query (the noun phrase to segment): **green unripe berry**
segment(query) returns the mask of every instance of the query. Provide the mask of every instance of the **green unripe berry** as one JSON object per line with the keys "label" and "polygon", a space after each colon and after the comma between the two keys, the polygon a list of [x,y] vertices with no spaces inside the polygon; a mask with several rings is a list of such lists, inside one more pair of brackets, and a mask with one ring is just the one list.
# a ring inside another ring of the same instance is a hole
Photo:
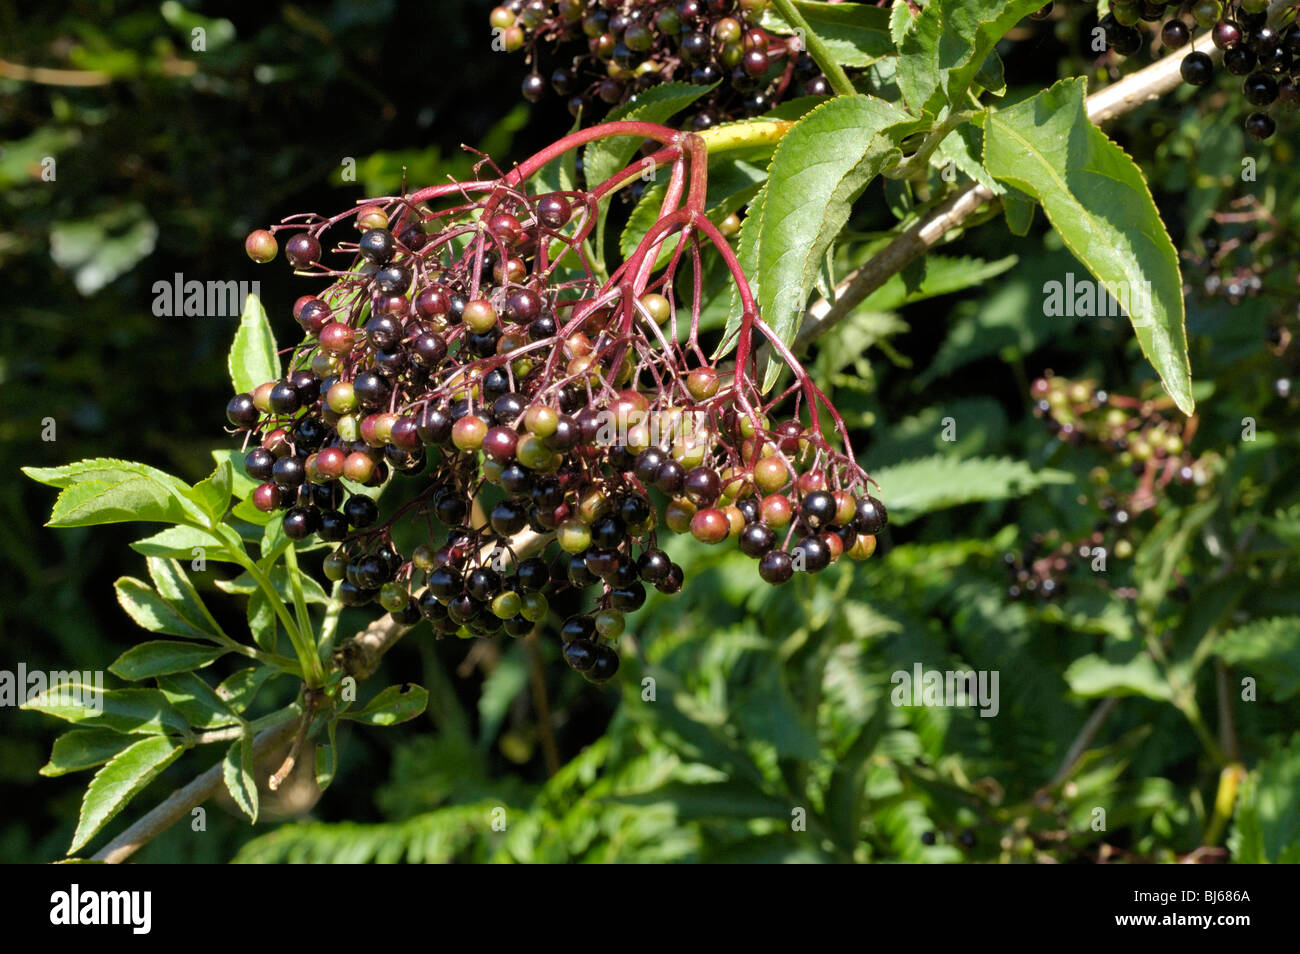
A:
{"label": "green unripe berry", "polygon": [[405,587],[401,584],[394,581],[383,584],[380,590],[379,599],[380,605],[390,612],[397,612],[405,608],[409,600],[409,595]]}
{"label": "green unripe berry", "polygon": [[603,610],[594,617],[595,630],[603,637],[609,639],[615,639],[623,633],[625,628],[625,619],[622,613],[614,610]]}
{"label": "green unripe berry", "polygon": [[338,382],[331,386],[326,396],[326,403],[330,411],[341,415],[349,414],[357,409],[358,401],[352,384],[347,382]]}
{"label": "green unripe berry", "polygon": [[491,604],[491,609],[494,615],[501,619],[509,619],[521,613],[522,607],[522,600],[519,594],[513,591],[506,591],[496,595]]}
{"label": "green unripe berry", "polygon": [[434,567],[435,563],[435,552],[431,547],[426,544],[421,544],[416,547],[412,553],[412,564],[415,569],[425,572],[431,571]]}
{"label": "green unripe berry", "polygon": [[576,517],[562,522],[557,530],[556,538],[561,548],[570,553],[578,553],[587,549],[591,542],[591,535],[589,525]]}
{"label": "green unripe berry", "polygon": [[541,438],[550,437],[558,427],[559,416],[556,410],[546,405],[536,405],[529,408],[525,415],[524,420],[525,427],[529,433]]}
{"label": "green unripe berry", "polygon": [[338,581],[344,578],[349,560],[341,548],[333,551],[326,557],[323,563],[323,571],[325,576],[332,581]]}
{"label": "green unripe berry", "polygon": [[549,609],[548,601],[541,592],[526,592],[522,597],[521,615],[530,622],[537,622],[544,619]]}

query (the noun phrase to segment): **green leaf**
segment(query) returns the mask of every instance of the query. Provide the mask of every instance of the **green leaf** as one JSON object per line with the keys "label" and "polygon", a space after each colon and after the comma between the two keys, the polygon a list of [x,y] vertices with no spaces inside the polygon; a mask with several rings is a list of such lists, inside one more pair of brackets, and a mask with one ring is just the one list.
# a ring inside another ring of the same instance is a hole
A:
{"label": "green leaf", "polygon": [[207,515],[184,496],[189,488],[183,481],[149,466],[132,462],[101,458],[82,461],[58,468],[23,468],[23,472],[33,480],[62,489],[46,525],[56,527],[70,527],[133,521],[177,523],[203,522]]}
{"label": "green leaf", "polygon": [[888,508],[890,523],[903,524],[925,513],[978,501],[1008,499],[1028,494],[1047,484],[1071,483],[1074,478],[1067,472],[1046,469],[1035,471],[1025,462],[1006,458],[980,458],[962,459],[941,455],[934,455],[879,469],[870,474],[879,485],[878,495]]}
{"label": "green leaf", "polygon": [[114,757],[97,773],[87,789],[82,804],[77,829],[67,854],[76,853],[88,842],[133,798],[184,751],[185,745],[167,737],[141,739]]}
{"label": "green leaf", "polygon": [[221,701],[235,713],[243,713],[251,703],[264,683],[275,674],[268,667],[258,666],[237,671],[221,683],[216,690],[216,694]]}
{"label": "green leaf", "polygon": [[1283,702],[1300,692],[1300,617],[1293,616],[1254,621],[1225,633],[1216,639],[1214,645],[1215,652],[1225,661],[1243,669],[1245,674],[1255,676],[1259,682],[1270,688],[1273,701]]}
{"label": "green leaf", "polygon": [[189,727],[183,716],[171,705],[160,691],[151,689],[102,690],[79,683],[66,682],[47,688],[22,705],[23,709],[42,713],[90,728],[101,728],[127,734],[161,734],[172,731],[189,736]]}
{"label": "green leaf", "polygon": [[211,454],[218,465],[229,464],[231,469],[232,494],[242,502],[261,483],[248,475],[244,462],[244,455],[232,449],[214,449]]}
{"label": "green leaf", "polygon": [[158,234],[158,226],[150,217],[146,208],[138,202],[117,201],[104,210],[89,217],[73,221],[56,221],[49,227],[50,256],[59,267],[71,273],[78,291],[85,296],[92,295],[132,268],[154,251]]}
{"label": "green leaf", "polygon": [[140,580],[130,577],[122,577],[117,580],[114,585],[119,604],[139,626],[149,631],[193,639],[209,639],[211,634],[190,624],[173,605],[159,595],[152,587]]}
{"label": "green leaf", "polygon": [[251,294],[247,298],[228,358],[228,368],[236,393],[250,393],[262,384],[279,378],[281,374],[276,342],[265,310],[258,296]]}
{"label": "green leaf", "polygon": [[249,817],[251,823],[256,824],[259,811],[259,799],[258,788],[253,774],[254,766],[252,736],[245,735],[229,747],[222,763],[222,775],[224,784],[238,807]]}
{"label": "green leaf", "polygon": [[1086,698],[1137,695],[1159,701],[1170,701],[1173,696],[1172,687],[1152,658],[1144,651],[1138,650],[1129,660],[1121,662],[1112,661],[1095,654],[1086,655],[1077,659],[1067,668],[1064,677],[1074,695]]}
{"label": "green leaf", "polygon": [[220,521],[228,508],[233,492],[233,469],[229,459],[218,465],[211,476],[196,484],[187,492],[187,496],[210,517],[213,524]]}
{"label": "green leaf", "polygon": [[131,648],[116,659],[109,667],[109,671],[123,679],[131,681],[189,671],[207,666],[228,652],[226,649],[172,641],[157,640],[145,642]]}
{"label": "green leaf", "polygon": [[239,723],[239,717],[204,680],[193,672],[186,672],[157,678],[158,686],[168,700],[185,718],[192,727],[206,730],[230,726]]}
{"label": "green leaf", "polygon": [[55,777],[97,766],[107,761],[132,743],[130,737],[112,731],[100,729],[75,729],[64,733],[55,740],[49,762],[40,769],[40,774],[49,777]]}
{"label": "green leaf", "polygon": [[1030,230],[1037,205],[1033,198],[1014,188],[1007,188],[1002,198],[1003,210],[1007,225],[1012,234],[1021,237],[1027,236]]}
{"label": "green leaf", "polygon": [[147,569],[159,594],[180,614],[185,621],[200,631],[216,635],[218,629],[190,580],[177,561],[151,557],[147,559]]}
{"label": "green leaf", "polygon": [[132,549],[145,556],[190,561],[196,558],[195,549],[201,550],[204,559],[222,562],[234,562],[228,553],[206,531],[186,526],[175,526],[130,544]]}
{"label": "green leaf", "polygon": [[[808,299],[830,244],[847,221],[852,203],[897,150],[889,137],[881,134],[903,118],[892,105],[865,95],[836,96],[804,117],[786,134],[773,155],[761,210],[751,209],[747,218],[761,217],[754,287],[762,318],[781,340],[789,344],[797,331]],[[762,387],[768,389],[781,371],[780,363],[770,363]]]}
{"label": "green leaf", "polygon": [[[890,11],[868,4],[845,2],[841,3],[815,2],[811,0],[794,0],[794,6],[803,17],[812,31],[821,39],[833,58],[842,66],[857,68],[865,67],[893,52],[894,45],[890,35]],[[794,32],[774,8],[769,6],[764,13],[763,27],[777,33],[790,34]]]}
{"label": "green leaf", "polygon": [[990,83],[995,83],[996,67],[990,74],[984,66],[998,42],[1016,23],[1043,5],[1037,0],[931,0],[899,43],[898,84],[910,111],[917,115],[927,113],[937,116],[946,105],[957,107],[965,102],[966,91],[983,69]]}
{"label": "green leaf", "polygon": [[1251,772],[1240,788],[1236,805],[1234,829],[1228,843],[1235,862],[1251,864],[1266,863],[1300,863],[1300,733],[1293,735],[1288,746],[1274,751]]}
{"label": "green leaf", "polygon": [[527,688],[529,672],[528,661],[522,644],[514,643],[485,679],[480,692],[478,705],[479,719],[479,749],[485,752],[489,750],[511,706],[519,695]]}
{"label": "green leaf", "polygon": [[421,687],[411,684],[391,686],[382,691],[362,709],[355,712],[346,712],[340,718],[349,719],[363,724],[377,726],[391,726],[415,718],[424,711],[428,700],[428,692]]}
{"label": "green leaf", "polygon": [[1020,104],[987,115],[984,162],[990,174],[1035,197],[1072,253],[1117,300],[1128,303],[1130,318],[1142,349],[1180,410],[1189,415],[1194,408],[1185,332],[1182,281],[1176,252],[1138,166],[1087,118],[1084,79],[1063,81]]}

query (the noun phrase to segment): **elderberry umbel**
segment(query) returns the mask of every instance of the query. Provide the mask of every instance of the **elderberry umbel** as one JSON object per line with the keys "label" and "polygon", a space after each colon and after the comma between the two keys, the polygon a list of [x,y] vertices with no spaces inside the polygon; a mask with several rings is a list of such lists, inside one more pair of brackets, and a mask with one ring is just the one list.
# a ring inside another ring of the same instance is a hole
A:
{"label": "elderberry umbel", "polygon": [[697,131],[726,120],[761,114],[790,95],[825,96],[832,92],[825,77],[784,24],[765,16],[769,0],[558,0],[512,0],[492,10],[489,20],[500,49],[525,52],[532,69],[522,84],[522,94],[533,103],[552,93],[565,99],[572,114],[588,117],[659,84],[671,81],[718,87],[702,99],[690,122]]}
{"label": "elderberry umbel", "polygon": [[[1275,119],[1265,111],[1275,105],[1294,107],[1300,100],[1296,74],[1300,72],[1300,30],[1296,25],[1282,26],[1284,11],[1270,19],[1268,0],[1198,0],[1190,5],[1156,0],[1115,0],[1097,25],[1103,30],[1109,50],[1126,57],[1141,49],[1144,29],[1157,30],[1162,48],[1175,52],[1190,44],[1193,25],[1209,32],[1214,50],[1221,53],[1223,70],[1242,78],[1242,96],[1257,110],[1250,113],[1243,124],[1247,134],[1258,141],[1271,137],[1277,128]],[[1207,86],[1215,80],[1216,62],[1203,43],[1202,48],[1182,53],[1179,67],[1183,81],[1195,86]]]}
{"label": "elderberry umbel", "polygon": [[[655,161],[679,166],[691,185],[610,279],[599,279],[585,253],[597,203],[636,176],[640,163],[585,192],[532,191],[530,178],[556,155],[551,149],[502,174],[376,199],[330,218],[301,214],[249,237],[249,256],[271,261],[281,234],[294,271],[328,282],[293,305],[305,338],[290,351],[286,375],[233,398],[226,411],[231,425],[245,436],[245,469],[259,483],[252,500],[262,512],[282,512],[285,535],[337,543],[322,568],[349,606],[376,602],[402,624],[428,619],[436,633],[524,635],[545,622],[558,592],[590,593],[590,607],[559,626],[568,665],[597,682],[615,674],[624,615],[644,605],[648,587],[675,594],[685,575],[658,545],[664,528],[713,545],[733,539],[768,583],[782,584],[798,572],[817,573],[841,557],[868,558],[888,517],[852,456],[841,417],[762,319],[726,240],[700,209],[706,165],[699,137],[629,121],[574,133],[559,145],[574,148],[606,134],[653,138],[663,146]],[[679,302],[677,267],[710,247],[722,257],[734,279],[744,314],[728,367],[709,362],[699,340],[699,291]],[[751,351],[763,337],[793,372],[793,384],[765,396],[750,378]],[[396,474],[412,478],[412,493],[383,521],[372,492]],[[417,526],[425,541],[407,555],[394,549],[393,528]],[[664,243],[680,234],[679,251],[659,265]],[[822,433],[822,415],[834,421],[835,433]]]}
{"label": "elderberry umbel", "polygon": [[[1064,594],[1070,572],[1087,570],[1091,580],[1109,586],[1109,561],[1128,559],[1134,552],[1132,533],[1138,519],[1150,519],[1162,496],[1177,487],[1182,494],[1198,494],[1217,471],[1219,460],[1211,454],[1196,456],[1189,450],[1197,429],[1196,417],[1178,421],[1167,396],[1145,400],[1100,391],[1092,381],[1066,379],[1049,373],[1031,384],[1035,415],[1043,419],[1049,431],[1061,442],[1087,449],[1098,460],[1090,473],[1092,493],[1080,503],[1091,501],[1099,514],[1091,533],[1072,541],[1057,533],[1035,536],[1023,554],[1007,554],[1004,559],[1009,577],[1008,594],[1011,598],[1033,597],[1048,599]],[[1125,587],[1119,595],[1132,596]]]}

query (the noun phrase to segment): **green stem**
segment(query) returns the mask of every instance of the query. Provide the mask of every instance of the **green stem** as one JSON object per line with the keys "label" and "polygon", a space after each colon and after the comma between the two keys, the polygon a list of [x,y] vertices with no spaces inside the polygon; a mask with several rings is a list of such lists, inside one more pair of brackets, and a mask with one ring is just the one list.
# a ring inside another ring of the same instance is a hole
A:
{"label": "green stem", "polygon": [[772,5],[789,26],[799,32],[809,53],[825,75],[835,93],[841,95],[854,95],[856,91],[844,70],[834,58],[822,40],[811,28],[792,0],[772,0]]}
{"label": "green stem", "polygon": [[302,587],[299,567],[294,546],[291,543],[285,551],[285,563],[294,600],[294,606],[302,642],[301,648],[295,644],[299,657],[303,660],[304,672],[309,688],[319,688],[325,684],[325,675],[315,640],[311,638],[312,627]]}

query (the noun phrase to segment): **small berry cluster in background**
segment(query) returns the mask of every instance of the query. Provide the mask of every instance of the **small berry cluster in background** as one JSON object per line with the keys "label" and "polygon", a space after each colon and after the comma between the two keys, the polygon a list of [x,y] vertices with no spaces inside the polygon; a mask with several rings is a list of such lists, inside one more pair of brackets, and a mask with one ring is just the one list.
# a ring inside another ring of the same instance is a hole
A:
{"label": "small berry cluster in background", "polygon": [[1014,599],[1029,597],[1052,599],[1065,591],[1069,574],[1079,567],[1088,568],[1100,549],[1109,558],[1126,559],[1133,554],[1132,532],[1135,521],[1155,508],[1167,486],[1204,486],[1212,476],[1215,462],[1209,454],[1198,457],[1188,450],[1198,426],[1195,416],[1180,422],[1163,413],[1171,406],[1167,398],[1142,400],[1097,389],[1095,381],[1067,379],[1048,373],[1031,384],[1034,412],[1058,440],[1077,447],[1088,446],[1101,454],[1104,462],[1091,469],[1091,501],[1100,517],[1090,533],[1077,540],[1063,539],[1061,533],[1035,534],[1023,554],[1009,553],[1003,556],[1008,575],[1008,596]]}
{"label": "small berry cluster in background", "polygon": [[[1164,48],[1175,52],[1191,43],[1193,25],[1210,30],[1214,46],[1222,52],[1222,66],[1231,74],[1243,77],[1242,95],[1250,105],[1261,109],[1248,115],[1243,128],[1256,140],[1268,139],[1276,130],[1276,121],[1264,110],[1276,103],[1290,108],[1300,102],[1300,91],[1295,74],[1300,68],[1300,32],[1295,25],[1284,27],[1281,21],[1292,14],[1290,7],[1270,23],[1268,0],[1198,0],[1190,5],[1149,0],[1116,0],[1099,22],[1110,50],[1127,57],[1140,50],[1143,40],[1140,23],[1160,24],[1159,37]],[[1182,56],[1180,69],[1183,80],[1194,86],[1205,86],[1213,82],[1216,70],[1214,59],[1207,53],[1196,49]]]}
{"label": "small berry cluster in background", "polygon": [[[440,186],[363,205],[329,219],[301,215],[247,237],[246,249],[258,263],[274,259],[285,231],[284,255],[298,274],[331,280],[327,289],[299,298],[292,311],[305,333],[284,377],[232,398],[226,416],[246,440],[245,468],[260,484],[252,499],[263,512],[282,510],[285,535],[340,544],[323,565],[346,605],[377,602],[401,624],[428,619],[438,634],[528,634],[547,615],[555,591],[596,589],[595,608],[569,618],[560,629],[567,663],[597,682],[615,674],[624,615],[644,605],[647,585],[671,594],[683,586],[683,572],[657,544],[662,526],[712,545],[732,538],[769,584],[784,584],[796,572],[818,572],[842,556],[869,558],[887,518],[883,505],[866,492],[866,476],[853,461],[842,420],[778,340],[772,345],[794,373],[794,384],[765,398],[748,377],[753,333],[774,337],[757,316],[747,287],[739,288],[746,312],[730,366],[713,365],[699,343],[699,287],[679,298],[673,275],[682,260],[698,261],[706,238],[734,265],[722,234],[688,204],[704,194],[692,184],[687,207],[667,217],[607,282],[596,278],[584,252],[598,199],[614,187],[531,195],[519,184],[556,153],[553,148],[499,178]],[[416,493],[381,525],[377,503],[359,488],[380,486],[394,473],[420,478]],[[426,541],[405,557],[394,547],[392,529],[398,523],[417,526]],[[693,227],[665,268],[655,265],[665,238],[679,222]],[[833,417],[845,452],[831,448],[821,433],[820,412]],[[633,132],[680,144],[683,134],[642,123]],[[349,219],[357,231],[334,237]],[[519,551],[550,546],[548,556]]]}
{"label": "small berry cluster in background", "polygon": [[638,0],[514,0],[491,11],[490,22],[508,51],[525,50],[532,67],[521,88],[525,98],[536,103],[550,92],[565,99],[571,114],[587,116],[626,101],[638,92],[665,82],[686,82],[698,85],[720,84],[688,121],[698,131],[723,121],[760,114],[792,95],[828,96],[832,90],[816,64],[801,48],[797,37],[772,33],[760,25],[769,0],[673,0],[669,3]]}

